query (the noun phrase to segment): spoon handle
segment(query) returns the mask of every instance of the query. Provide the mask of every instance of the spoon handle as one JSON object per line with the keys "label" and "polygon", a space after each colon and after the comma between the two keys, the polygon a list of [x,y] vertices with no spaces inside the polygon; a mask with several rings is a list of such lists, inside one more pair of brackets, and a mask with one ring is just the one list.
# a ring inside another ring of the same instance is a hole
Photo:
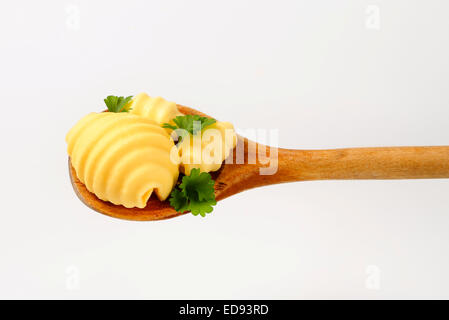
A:
{"label": "spoon handle", "polygon": [[278,149],[278,170],[275,175],[263,177],[266,184],[285,182],[308,180],[362,179],[420,179],[449,178],[449,146],[434,146],[430,147],[393,147],[337,149],[331,150],[300,150]]}

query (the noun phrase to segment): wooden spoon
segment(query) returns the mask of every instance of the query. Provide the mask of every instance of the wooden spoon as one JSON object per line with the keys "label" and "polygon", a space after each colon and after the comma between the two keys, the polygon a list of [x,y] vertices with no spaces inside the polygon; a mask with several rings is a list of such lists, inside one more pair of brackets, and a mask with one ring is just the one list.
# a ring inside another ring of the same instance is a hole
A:
{"label": "wooden spoon", "polygon": [[[248,159],[254,157],[254,153],[261,147],[265,147],[238,135],[237,150],[243,146],[245,163],[236,165],[235,151],[232,156],[234,161],[230,164],[224,163],[219,171],[211,173],[215,183],[215,194],[218,201],[251,188],[287,182],[314,180],[359,179],[420,179],[449,178],[449,146],[421,147],[392,147],[370,148],[357,148],[326,150],[310,150],[270,149],[266,147],[270,152],[277,151],[278,155],[277,161],[278,169],[274,175],[260,175],[259,170],[267,165],[262,164],[257,160],[255,164],[248,164]],[[78,178],[69,158],[69,172],[73,188],[80,199],[84,204],[96,211],[109,216],[122,219],[143,221],[167,219],[181,215],[172,208],[167,200],[162,202],[158,200],[155,196],[151,196],[146,207],[142,209],[136,208],[128,208],[100,200],[92,193],[88,191]],[[178,105],[179,111],[185,114],[208,116],[198,111],[184,106]]]}

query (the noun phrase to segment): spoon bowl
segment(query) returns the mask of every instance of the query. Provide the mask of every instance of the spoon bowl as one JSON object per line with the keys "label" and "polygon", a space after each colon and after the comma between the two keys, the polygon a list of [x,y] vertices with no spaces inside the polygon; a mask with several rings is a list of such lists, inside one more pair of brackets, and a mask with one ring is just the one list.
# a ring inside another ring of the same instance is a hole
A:
{"label": "spoon bowl", "polygon": [[[153,194],[149,199],[145,208],[127,208],[120,205],[116,205],[98,198],[94,194],[87,190],[86,186],[78,179],[76,172],[72,165],[69,157],[68,165],[69,167],[69,174],[72,186],[79,199],[88,207],[100,213],[113,217],[126,220],[145,221],[169,219],[189,212],[180,213],[175,211],[168,200],[161,201]],[[224,199],[222,192],[226,183],[217,181],[221,173],[225,168],[226,164],[223,164],[219,170],[211,173],[212,179],[216,180],[215,189],[216,201]],[[198,111],[181,105],[177,105],[179,111],[186,115],[199,115],[205,117],[210,117]],[[237,144],[245,143],[245,138],[237,136]]]}

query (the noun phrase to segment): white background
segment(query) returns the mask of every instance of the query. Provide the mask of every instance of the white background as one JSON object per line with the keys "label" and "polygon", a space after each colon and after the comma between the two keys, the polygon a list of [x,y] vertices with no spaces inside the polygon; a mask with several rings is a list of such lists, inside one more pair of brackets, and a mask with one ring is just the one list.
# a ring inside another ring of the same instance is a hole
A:
{"label": "white background", "polygon": [[183,1],[6,1],[0,3],[0,95],[1,101],[0,180],[0,298],[308,298],[449,298],[449,180],[407,181],[335,181],[286,184],[247,191],[219,203],[213,213],[206,218],[187,215],[167,221],[138,223],[116,220],[91,211],[76,198],[68,178],[65,134],[84,114],[104,109],[103,98],[107,95],[131,95],[144,91],[203,111],[219,119],[231,121],[238,128],[279,129],[280,147],[312,149],[366,146],[449,145],[449,2],[444,0]]}

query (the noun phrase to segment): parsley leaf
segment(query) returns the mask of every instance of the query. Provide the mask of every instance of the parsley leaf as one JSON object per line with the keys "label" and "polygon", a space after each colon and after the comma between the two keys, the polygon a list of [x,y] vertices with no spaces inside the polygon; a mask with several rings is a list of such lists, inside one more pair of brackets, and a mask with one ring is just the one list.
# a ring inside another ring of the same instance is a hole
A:
{"label": "parsley leaf", "polygon": [[181,213],[185,212],[189,210],[188,200],[184,193],[180,191],[181,190],[175,188],[172,192],[171,194],[171,198],[169,199],[170,205],[174,207],[176,211]]}
{"label": "parsley leaf", "polygon": [[[205,117],[202,117],[198,115],[185,115],[183,116],[176,116],[173,120],[176,126],[172,125],[168,123],[165,123],[161,126],[164,128],[168,128],[174,130],[178,129],[183,129],[187,131],[191,134],[195,134],[199,131],[203,130],[206,127],[215,123],[217,120]],[[198,127],[193,125],[195,121],[200,122],[200,126]]]}
{"label": "parsley leaf", "polygon": [[132,98],[132,96],[125,97],[121,96],[114,96],[110,95],[105,99],[104,100],[109,112],[117,112],[115,113],[123,112],[127,112],[131,110],[130,105],[130,103],[129,103]]}
{"label": "parsley leaf", "polygon": [[208,212],[209,213],[213,211],[213,207],[216,203],[214,189],[214,181],[209,173],[201,172],[199,168],[193,168],[189,176],[184,176],[180,185],[172,191],[169,201],[176,211],[182,213],[189,210],[194,215],[200,215],[204,218]]}

